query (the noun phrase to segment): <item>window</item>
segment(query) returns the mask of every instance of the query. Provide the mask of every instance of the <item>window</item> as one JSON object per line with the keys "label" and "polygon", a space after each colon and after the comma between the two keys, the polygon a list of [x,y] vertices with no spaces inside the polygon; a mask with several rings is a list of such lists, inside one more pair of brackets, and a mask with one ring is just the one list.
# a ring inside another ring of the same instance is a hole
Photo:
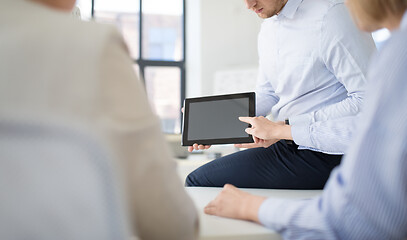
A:
{"label": "window", "polygon": [[161,119],[162,125],[162,130],[167,133],[180,133],[181,128],[181,114],[180,110],[182,102],[185,97],[185,0],[93,0],[77,0],[77,5],[80,9],[83,20],[94,20],[98,22],[115,24],[123,36],[129,48],[130,53],[135,63],[134,68],[137,74],[144,79],[146,88],[152,107]]}

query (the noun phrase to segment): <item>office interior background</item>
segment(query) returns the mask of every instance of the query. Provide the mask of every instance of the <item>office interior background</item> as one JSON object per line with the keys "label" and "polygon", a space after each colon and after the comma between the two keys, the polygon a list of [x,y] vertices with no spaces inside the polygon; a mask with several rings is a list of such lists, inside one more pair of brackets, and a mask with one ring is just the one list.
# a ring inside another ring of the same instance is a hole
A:
{"label": "office interior background", "polygon": [[[163,133],[178,135],[181,131],[181,122],[182,116],[180,111],[184,97],[194,97],[208,95],[254,91],[257,74],[257,35],[262,21],[253,13],[247,10],[243,0],[114,0],[77,0],[77,5],[80,9],[83,20],[114,24],[122,34],[129,48],[131,55],[134,60],[134,68],[137,74],[144,80],[146,89],[152,106],[161,119]],[[380,30],[372,34],[379,49],[390,35],[387,30]]]}

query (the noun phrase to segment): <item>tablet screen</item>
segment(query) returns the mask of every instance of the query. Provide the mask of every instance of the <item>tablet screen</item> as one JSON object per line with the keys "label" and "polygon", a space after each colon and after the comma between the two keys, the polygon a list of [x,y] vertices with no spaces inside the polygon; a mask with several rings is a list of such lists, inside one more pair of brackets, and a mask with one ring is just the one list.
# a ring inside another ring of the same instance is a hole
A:
{"label": "tablet screen", "polygon": [[247,128],[249,124],[239,121],[238,116],[255,116],[255,97],[254,93],[242,93],[240,94],[234,94],[197,98],[190,98],[185,100],[183,132],[183,139],[182,144],[185,146],[189,146],[195,143],[207,145],[218,144],[246,143],[253,142],[252,137],[245,132],[245,128]]}

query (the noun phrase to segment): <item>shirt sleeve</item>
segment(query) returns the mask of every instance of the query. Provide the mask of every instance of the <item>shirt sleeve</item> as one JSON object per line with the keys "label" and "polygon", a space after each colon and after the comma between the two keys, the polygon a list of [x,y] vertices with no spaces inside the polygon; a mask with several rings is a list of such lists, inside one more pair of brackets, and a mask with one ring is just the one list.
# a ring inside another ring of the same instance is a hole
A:
{"label": "shirt sleeve", "polygon": [[306,124],[302,123],[291,126],[291,132],[296,144],[302,146],[308,147],[312,149],[316,149],[321,150],[327,153],[334,154],[344,154],[347,149],[352,137],[352,134],[355,130],[359,115],[355,116],[350,116],[342,118],[316,122],[310,124]]}
{"label": "shirt sleeve", "polygon": [[256,87],[256,115],[259,116],[264,116],[268,115],[271,111],[272,108],[279,100],[278,96],[275,94],[275,90],[271,84],[267,79],[267,78],[262,70],[262,67],[260,63],[258,77]]}
{"label": "shirt sleeve", "polygon": [[293,125],[300,123],[310,124],[314,122],[356,115],[360,112],[364,96],[366,80],[366,72],[369,64],[369,60],[376,49],[371,34],[364,33],[357,29],[350,16],[344,4],[336,4],[329,10],[324,19],[321,36],[321,43],[320,54],[328,70],[332,72],[336,78],[347,90],[349,96],[341,101],[323,108],[316,111],[292,117],[290,117],[290,123]]}
{"label": "shirt sleeve", "polygon": [[104,51],[100,59],[100,104],[99,115],[100,123],[106,134],[118,157],[120,166],[125,176],[130,216],[132,220],[132,228],[141,239],[196,239],[198,231],[198,214],[191,199],[187,194],[176,171],[176,163],[171,157],[169,149],[160,130],[160,123],[158,117],[152,112],[142,83],[137,77],[133,69],[132,63],[123,40],[117,31],[111,29],[105,41]]}

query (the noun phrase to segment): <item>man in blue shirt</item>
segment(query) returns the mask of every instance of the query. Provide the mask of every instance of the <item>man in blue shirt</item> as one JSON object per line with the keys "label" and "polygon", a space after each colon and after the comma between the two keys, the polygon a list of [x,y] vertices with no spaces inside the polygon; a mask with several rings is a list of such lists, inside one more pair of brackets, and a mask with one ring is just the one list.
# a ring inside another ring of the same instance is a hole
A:
{"label": "man in blue shirt", "polygon": [[[226,185],[221,194],[204,209],[209,214],[255,221],[281,233],[285,239],[407,239],[407,93],[407,10],[407,0],[348,0],[348,4],[355,16],[355,20],[362,29],[370,31],[385,27],[393,31],[392,36],[372,63],[368,76],[370,81],[366,93],[366,106],[357,122],[357,130],[349,150],[340,166],[333,171],[321,196],[308,200],[267,199],[245,193],[230,185]],[[355,118],[335,120],[339,122],[355,121]]]}
{"label": "man in blue shirt", "polygon": [[[186,181],[186,186],[222,186],[228,182],[240,187],[275,188],[322,189],[332,169],[339,164],[349,142],[353,129],[352,123],[339,131],[336,127],[322,122],[345,117],[353,118],[359,113],[363,102],[366,79],[365,75],[370,56],[376,50],[370,34],[360,32],[353,22],[342,0],[246,0],[247,7],[264,19],[258,39],[259,65],[259,75],[256,92],[257,116],[271,115],[275,121],[270,121],[264,118],[262,122],[268,128],[262,133],[267,134],[267,140],[260,141],[256,138],[254,144],[240,144],[236,146],[250,149],[220,158],[205,165],[190,174]],[[196,150],[205,147],[194,145]],[[295,144],[291,144],[288,140],[293,140]]]}

